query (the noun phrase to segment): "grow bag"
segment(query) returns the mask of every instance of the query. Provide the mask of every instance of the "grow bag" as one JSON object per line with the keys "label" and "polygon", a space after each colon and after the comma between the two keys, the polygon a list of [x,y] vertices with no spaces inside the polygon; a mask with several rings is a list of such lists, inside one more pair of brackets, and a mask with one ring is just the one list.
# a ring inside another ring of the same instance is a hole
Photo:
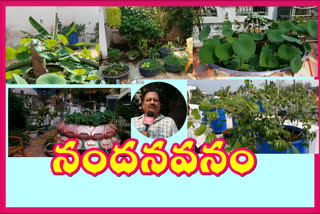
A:
{"label": "grow bag", "polygon": [[173,50],[168,48],[159,48],[160,57],[163,59],[164,58],[169,55],[173,53]]}
{"label": "grow bag", "polygon": [[150,59],[146,59],[148,60],[143,60],[138,63],[138,66],[140,74],[145,77],[151,77],[157,75],[160,71],[160,67],[151,69],[141,68],[141,66],[144,62],[153,61]]}
{"label": "grow bag", "polygon": [[[286,154],[288,150],[277,152],[273,147],[271,150],[271,145],[267,143],[267,141],[263,139],[263,143],[262,144],[256,143],[256,148],[258,152],[259,153],[263,153],[268,154],[273,153]],[[292,145],[296,147],[296,148],[299,152],[300,153],[304,154],[308,153],[308,148],[303,144],[307,142],[306,138],[292,142]],[[301,133],[303,131],[300,128],[293,126],[284,125],[284,129],[287,130],[293,131],[297,133]],[[294,153],[292,146],[289,150],[290,153]]]}
{"label": "grow bag", "polygon": [[227,129],[226,115],[224,114],[225,110],[223,109],[211,109],[210,112],[213,112],[218,111],[219,116],[220,117],[215,120],[211,120],[210,125],[210,126],[213,130],[213,133],[220,133],[226,129]]}
{"label": "grow bag", "polygon": [[[233,75],[233,74],[237,76],[245,75],[248,76],[254,75],[255,76],[268,76],[273,74],[274,73],[278,72],[282,72],[290,70],[290,67],[287,67],[274,70],[270,71],[261,71],[257,72],[245,71],[240,71],[228,69],[215,64],[209,64],[209,66],[213,69],[217,69],[221,71],[223,71],[229,74],[229,75]],[[302,58],[302,60],[303,62],[307,60],[308,56],[305,54]]]}
{"label": "grow bag", "polygon": [[107,150],[112,148],[113,144],[116,142],[120,143],[120,139],[116,134],[116,127],[112,124],[107,124],[96,126],[80,125],[72,124],[68,124],[61,122],[58,126],[58,133],[55,138],[55,141],[62,144],[66,140],[70,138],[74,138],[79,140],[79,145],[78,143],[77,149],[83,149],[98,148]]}

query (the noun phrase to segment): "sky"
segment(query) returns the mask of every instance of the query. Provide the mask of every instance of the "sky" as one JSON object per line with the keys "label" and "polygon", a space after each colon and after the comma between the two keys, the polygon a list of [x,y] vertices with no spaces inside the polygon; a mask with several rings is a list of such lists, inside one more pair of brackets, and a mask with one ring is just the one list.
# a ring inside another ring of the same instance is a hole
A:
{"label": "sky", "polygon": [[[188,80],[188,86],[195,86],[206,92],[210,94],[212,94],[216,91],[220,90],[223,86],[225,88],[230,85],[231,86],[230,91],[232,92],[236,91],[239,87],[239,86],[244,85],[244,79],[240,79],[242,80]],[[267,81],[265,80],[252,80],[252,84],[254,84],[257,88],[261,88],[264,83]],[[314,86],[318,86],[319,84],[318,80],[296,80],[296,83],[300,82],[304,83],[309,82]],[[269,81],[281,81],[280,84],[284,84],[289,85],[293,84],[293,80],[267,80],[269,84]]]}

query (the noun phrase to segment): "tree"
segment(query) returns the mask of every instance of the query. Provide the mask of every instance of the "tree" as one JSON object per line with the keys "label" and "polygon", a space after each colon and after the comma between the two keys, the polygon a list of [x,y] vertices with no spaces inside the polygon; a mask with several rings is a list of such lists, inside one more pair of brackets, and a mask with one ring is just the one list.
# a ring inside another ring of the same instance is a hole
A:
{"label": "tree", "polygon": [[199,103],[203,101],[204,97],[204,96],[201,90],[197,87],[196,89],[191,91],[191,100],[189,100],[193,103]]}

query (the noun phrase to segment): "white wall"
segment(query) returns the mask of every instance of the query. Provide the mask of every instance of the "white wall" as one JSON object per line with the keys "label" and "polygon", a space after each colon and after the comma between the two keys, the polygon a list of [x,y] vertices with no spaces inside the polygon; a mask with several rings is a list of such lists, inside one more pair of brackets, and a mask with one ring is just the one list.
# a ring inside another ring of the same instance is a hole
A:
{"label": "white wall", "polygon": [[63,26],[68,26],[73,20],[77,24],[85,24],[86,26],[85,32],[86,36],[82,39],[85,41],[90,41],[91,38],[94,37],[95,32],[94,30],[97,22],[99,22],[99,16],[98,7],[6,7],[6,46],[14,47],[14,48],[18,46],[21,38],[24,37],[24,34],[20,32],[22,30],[34,34],[38,34],[34,29],[29,22],[29,16],[31,16],[45,28],[49,32],[54,29],[55,19],[55,14],[57,11],[59,19],[62,23]]}

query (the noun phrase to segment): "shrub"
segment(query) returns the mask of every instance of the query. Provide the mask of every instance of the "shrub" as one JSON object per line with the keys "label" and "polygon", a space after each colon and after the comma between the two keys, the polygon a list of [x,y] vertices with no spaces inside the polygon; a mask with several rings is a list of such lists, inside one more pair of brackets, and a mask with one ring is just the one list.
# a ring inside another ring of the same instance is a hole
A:
{"label": "shrub", "polygon": [[121,7],[121,15],[122,13],[121,21],[120,34],[125,36],[129,39],[131,44],[137,44],[137,43],[140,39],[144,39],[148,40],[155,39],[162,35],[162,32],[161,32],[159,23],[146,11],[142,8],[130,7]]}
{"label": "shrub", "polygon": [[172,54],[164,58],[164,61],[166,64],[173,65],[181,66],[182,67],[186,65],[186,61],[184,59]]}

